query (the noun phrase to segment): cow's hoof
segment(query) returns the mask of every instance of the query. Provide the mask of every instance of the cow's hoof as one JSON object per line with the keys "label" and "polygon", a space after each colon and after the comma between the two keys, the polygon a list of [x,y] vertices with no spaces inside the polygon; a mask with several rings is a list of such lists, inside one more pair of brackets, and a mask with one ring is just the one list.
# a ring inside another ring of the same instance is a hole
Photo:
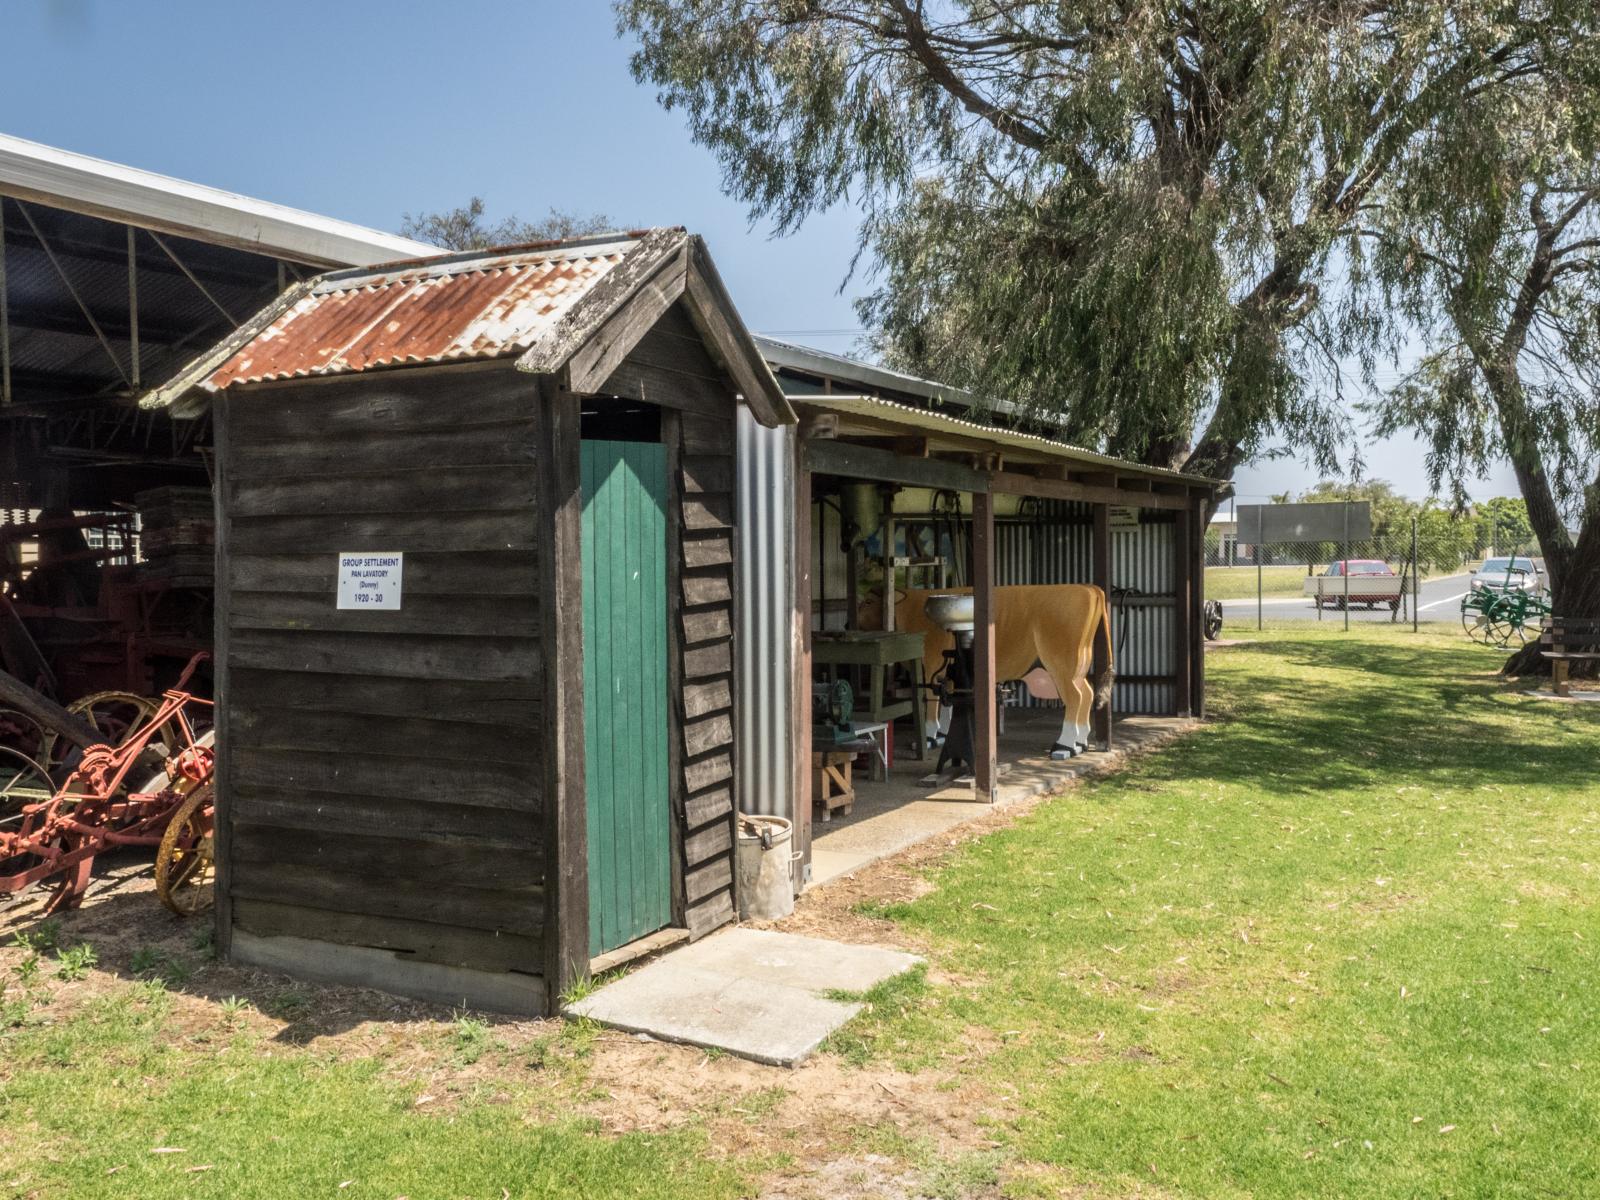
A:
{"label": "cow's hoof", "polygon": [[1075,749],[1076,754],[1081,755],[1087,752],[1088,748],[1087,743],[1077,743]]}

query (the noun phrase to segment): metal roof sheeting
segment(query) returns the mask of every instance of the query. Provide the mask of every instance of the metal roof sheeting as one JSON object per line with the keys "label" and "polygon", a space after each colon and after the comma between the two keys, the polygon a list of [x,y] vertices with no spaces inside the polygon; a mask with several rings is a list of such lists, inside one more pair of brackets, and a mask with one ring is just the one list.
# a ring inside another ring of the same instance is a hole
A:
{"label": "metal roof sheeting", "polygon": [[0,133],[0,194],[109,220],[320,267],[378,263],[402,257],[440,253],[424,243],[358,225],[6,135]]}
{"label": "metal roof sheeting", "polygon": [[995,446],[1008,446],[1045,457],[1104,467],[1119,471],[1161,477],[1185,483],[1215,485],[1220,481],[1120,459],[1039,435],[1005,429],[872,396],[790,394],[790,402],[801,407],[858,416],[903,427],[976,439]]}
{"label": "metal roof sheeting", "polygon": [[923,397],[931,400],[954,402],[969,408],[980,407],[981,400],[967,390],[851,358],[846,356],[764,335],[755,335],[754,340],[773,367],[852,382]]}
{"label": "metal roof sheeting", "polygon": [[340,272],[322,278],[212,374],[203,386],[213,392],[241,383],[344,374],[382,367],[494,358],[521,353],[555,329],[565,315],[640,244],[644,234],[628,234],[594,242],[486,252],[366,270]]}

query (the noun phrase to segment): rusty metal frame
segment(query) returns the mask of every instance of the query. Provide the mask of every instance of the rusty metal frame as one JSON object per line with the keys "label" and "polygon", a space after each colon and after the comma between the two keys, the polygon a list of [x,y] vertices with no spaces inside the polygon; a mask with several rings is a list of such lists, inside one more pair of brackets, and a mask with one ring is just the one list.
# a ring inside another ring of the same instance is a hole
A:
{"label": "rusty metal frame", "polygon": [[194,656],[159,708],[115,747],[95,744],[86,748],[79,764],[49,800],[23,806],[19,830],[0,832],[0,861],[23,859],[29,865],[0,880],[0,895],[12,894],[43,880],[62,877],[44,911],[78,907],[82,900],[96,855],[109,848],[128,845],[158,846],[169,821],[189,795],[171,784],[151,794],[125,791],[126,778],[157,733],[169,725],[175,726],[181,743],[169,762],[169,771],[198,786],[213,777],[215,752],[200,745],[188,712],[191,705],[210,707],[212,703],[183,690],[199,664],[211,656],[203,652]]}

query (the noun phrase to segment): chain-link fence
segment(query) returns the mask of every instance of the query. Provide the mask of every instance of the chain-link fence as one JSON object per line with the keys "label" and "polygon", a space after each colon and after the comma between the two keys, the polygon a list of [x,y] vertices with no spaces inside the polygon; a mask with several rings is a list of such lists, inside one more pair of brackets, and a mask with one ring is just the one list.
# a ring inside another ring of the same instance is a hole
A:
{"label": "chain-link fence", "polygon": [[[1440,532],[1414,527],[1352,542],[1281,542],[1257,547],[1225,541],[1207,548],[1206,599],[1220,602],[1226,627],[1241,629],[1279,620],[1385,621],[1397,624],[1460,623],[1468,634],[1493,644],[1506,630],[1487,631],[1481,613],[1484,595],[1509,598],[1536,628],[1541,600],[1548,590],[1538,549],[1525,541],[1496,545],[1466,529]],[[1514,629],[1508,635],[1513,641],[1521,635]]]}

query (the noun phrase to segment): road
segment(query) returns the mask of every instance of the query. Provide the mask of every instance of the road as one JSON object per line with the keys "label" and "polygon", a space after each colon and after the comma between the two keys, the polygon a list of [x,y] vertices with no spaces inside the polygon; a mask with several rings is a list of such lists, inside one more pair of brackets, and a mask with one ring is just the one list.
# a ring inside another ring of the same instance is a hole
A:
{"label": "road", "polygon": [[[1421,621],[1459,621],[1459,602],[1466,592],[1470,573],[1462,573],[1426,580],[1421,584],[1418,613]],[[1318,620],[1318,613],[1309,597],[1266,597],[1262,603],[1262,615],[1268,620]],[[1224,600],[1225,636],[1228,629],[1239,630],[1255,624],[1257,601],[1253,598]],[[1370,610],[1355,604],[1350,611],[1350,621],[1390,621],[1391,614],[1386,604]],[[1343,621],[1343,612],[1331,605],[1322,610],[1322,620]]]}

